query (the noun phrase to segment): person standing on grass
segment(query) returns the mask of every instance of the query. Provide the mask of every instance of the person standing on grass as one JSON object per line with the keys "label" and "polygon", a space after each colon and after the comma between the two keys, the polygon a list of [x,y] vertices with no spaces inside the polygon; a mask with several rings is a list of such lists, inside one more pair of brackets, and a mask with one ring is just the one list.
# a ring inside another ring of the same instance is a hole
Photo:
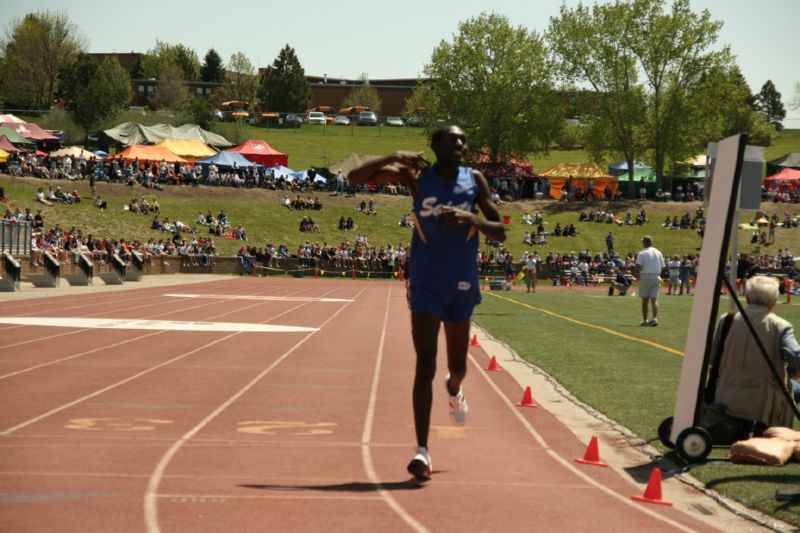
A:
{"label": "person standing on grass", "polygon": [[462,165],[467,151],[467,138],[462,128],[450,125],[438,128],[432,135],[431,147],[437,158],[435,165],[428,164],[422,153],[399,151],[363,165],[350,173],[350,182],[356,184],[402,182],[412,194],[415,222],[411,248],[409,303],[411,314],[412,338],[416,353],[416,369],[413,390],[413,402],[417,447],[407,470],[418,480],[429,480],[433,470],[428,443],[439,330],[443,323],[446,340],[448,373],[445,379],[451,419],[458,425],[463,425],[467,417],[468,407],[461,385],[466,374],[470,324],[473,307],[481,301],[477,262],[480,231],[493,241],[506,241],[506,230],[496,206],[491,200],[488,183],[481,173]]}
{"label": "person standing on grass", "polygon": [[[660,287],[660,275],[662,270],[665,266],[665,261],[661,252],[653,246],[652,237],[646,234],[642,239],[644,248],[637,254],[636,261],[640,278],[639,293],[642,303],[642,315],[643,319],[640,326],[658,326],[658,317],[659,303],[658,299]],[[652,309],[652,319],[648,321],[648,309],[649,305]]]}

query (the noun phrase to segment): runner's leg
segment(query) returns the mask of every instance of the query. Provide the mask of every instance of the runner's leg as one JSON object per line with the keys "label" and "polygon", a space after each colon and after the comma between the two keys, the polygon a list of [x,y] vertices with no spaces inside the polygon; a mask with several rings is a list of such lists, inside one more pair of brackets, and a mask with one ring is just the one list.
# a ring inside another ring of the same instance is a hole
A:
{"label": "runner's leg", "polygon": [[415,427],[418,446],[427,447],[427,443],[430,424],[430,415],[432,403],[432,384],[436,371],[436,363],[438,335],[441,322],[440,318],[428,312],[411,310],[412,326],[412,336],[416,353],[416,367],[413,391],[413,403]]}

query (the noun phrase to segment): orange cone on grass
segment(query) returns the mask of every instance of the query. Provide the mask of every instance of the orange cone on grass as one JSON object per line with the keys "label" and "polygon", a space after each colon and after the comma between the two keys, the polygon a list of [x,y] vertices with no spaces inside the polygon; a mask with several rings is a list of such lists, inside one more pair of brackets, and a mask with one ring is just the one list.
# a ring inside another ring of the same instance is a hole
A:
{"label": "orange cone on grass", "polygon": [[601,461],[599,456],[598,437],[593,435],[588,445],[583,458],[576,458],[575,461],[582,464],[592,465],[604,467],[608,466],[607,464]]}
{"label": "orange cone on grass", "polygon": [[526,407],[530,407],[537,408],[538,406],[532,398],[532,394],[531,387],[527,386],[522,397],[521,401],[516,404],[517,406]]}
{"label": "orange cone on grass", "polygon": [[479,342],[478,341],[476,333],[471,340],[470,343],[471,346],[479,346]]}
{"label": "orange cone on grass", "polygon": [[498,366],[495,356],[492,356],[489,363],[488,367],[484,370],[494,372],[500,372],[500,368]]}
{"label": "orange cone on grass", "polygon": [[638,501],[663,505],[668,506],[673,506],[672,502],[666,501],[662,499],[661,478],[661,470],[657,466],[652,472],[646,488],[643,495],[635,495],[631,496],[631,499]]}

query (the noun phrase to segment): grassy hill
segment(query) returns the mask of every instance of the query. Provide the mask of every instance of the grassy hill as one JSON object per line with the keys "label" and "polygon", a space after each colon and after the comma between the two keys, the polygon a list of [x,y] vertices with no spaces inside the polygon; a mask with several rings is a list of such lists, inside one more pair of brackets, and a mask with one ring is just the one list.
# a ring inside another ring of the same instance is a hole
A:
{"label": "grassy hill", "polygon": [[[6,196],[21,207],[42,208],[48,227],[57,223],[66,228],[75,227],[95,236],[132,239],[165,238],[166,234],[148,229],[153,217],[124,211],[122,207],[134,197],[145,195],[148,199],[157,198],[164,216],[192,225],[198,212],[225,210],[233,225],[240,224],[246,227],[251,245],[286,244],[291,249],[307,240],[332,243],[353,240],[358,233],[364,233],[373,245],[410,243],[410,231],[397,225],[403,214],[411,209],[410,197],[374,194],[379,215],[368,216],[355,210],[364,195],[351,197],[320,195],[324,208],[320,211],[290,211],[278,203],[285,193],[274,191],[208,187],[169,187],[163,191],[129,187],[119,184],[100,183],[97,188],[100,196],[108,202],[109,208],[102,212],[87,201],[77,205],[42,206],[33,201],[36,188],[48,184],[43,180],[0,175],[0,186],[5,188]],[[507,246],[517,258],[530,247],[522,243],[523,231],[532,228],[519,223],[524,212],[542,212],[549,232],[559,221],[562,225],[575,223],[579,233],[577,237],[548,237],[548,246],[538,249],[540,253],[577,251],[587,249],[593,252],[605,250],[605,236],[609,230],[613,232],[617,250],[623,253],[638,251],[642,234],[651,234],[657,247],[669,254],[695,253],[701,244],[700,236],[692,230],[667,230],[661,224],[666,216],[680,216],[687,212],[693,213],[700,203],[661,203],[626,200],[616,202],[564,203],[528,200],[501,205],[501,213],[512,217]],[[579,211],[600,208],[623,215],[645,209],[650,221],[643,227],[577,221]],[[764,253],[772,254],[785,247],[800,252],[800,229],[778,228],[775,244],[764,249]],[[321,233],[303,233],[298,230],[300,219],[308,213],[321,227]],[[234,255],[242,243],[223,239],[216,239],[220,255]],[[769,213],[800,212],[794,205],[767,203],[763,208]],[[52,181],[53,186],[75,188],[84,198],[89,196],[87,182],[68,183]],[[340,216],[352,216],[357,226],[350,232],[337,230]],[[751,251],[750,231],[742,230],[740,234],[740,250]]]}
{"label": "grassy hill", "polygon": [[[250,242],[256,246],[285,243],[290,249],[307,240],[334,243],[354,239],[357,233],[365,233],[373,245],[409,243],[410,231],[397,225],[403,214],[411,209],[409,197],[376,195],[379,216],[369,217],[355,210],[362,197],[335,197],[322,192],[323,210],[308,213],[287,210],[278,204],[285,193],[276,191],[199,187],[167,188],[164,192],[107,183],[98,183],[98,192],[109,204],[109,210],[100,211],[88,203],[72,206],[36,206],[33,200],[36,187],[48,184],[41,180],[0,175],[0,185],[6,189],[6,195],[22,207],[42,207],[49,226],[58,223],[67,228],[74,226],[97,237],[107,236],[130,239],[164,238],[165,234],[150,230],[151,217],[131,214],[121,208],[134,197],[158,198],[163,215],[193,225],[198,211],[225,211],[233,224],[241,224],[247,229]],[[501,213],[513,217],[507,246],[517,258],[528,247],[522,243],[523,232],[531,227],[520,224],[522,213],[539,211],[543,214],[548,232],[557,224],[575,223],[580,234],[576,237],[551,237],[540,252],[605,251],[605,234],[613,230],[617,250],[623,253],[639,250],[641,235],[651,233],[658,248],[669,254],[693,253],[700,247],[700,239],[696,232],[688,230],[666,230],[661,225],[665,217],[694,212],[700,203],[660,203],[626,200],[610,203],[602,202],[561,204],[556,202],[528,200],[501,205]],[[290,155],[290,166],[299,169],[314,165],[325,166],[343,158],[350,153],[383,154],[400,149],[425,151],[432,156],[421,128],[305,126],[297,129],[269,129],[246,125],[218,124],[222,134],[263,140]],[[578,212],[590,209],[610,210],[621,216],[645,209],[650,221],[645,227],[634,227],[578,222]],[[589,160],[584,150],[555,151],[529,159],[537,170],[559,162],[584,162]],[[784,130],[765,154],[770,160],[791,151],[800,151],[800,130]],[[774,253],[785,246],[800,253],[800,229],[779,229],[776,243],[766,248],[764,253]],[[297,229],[303,214],[310,214],[321,227],[319,234],[302,233]],[[234,255],[241,243],[217,238],[218,251],[224,255]],[[70,183],[53,181],[52,185],[77,189],[82,196],[89,197],[88,184],[84,182]],[[340,216],[352,216],[357,224],[353,232],[338,231]],[[763,206],[767,213],[797,212],[794,205],[769,204]],[[740,232],[740,250],[751,251],[750,230]],[[746,221],[752,214],[742,214],[742,222]]]}

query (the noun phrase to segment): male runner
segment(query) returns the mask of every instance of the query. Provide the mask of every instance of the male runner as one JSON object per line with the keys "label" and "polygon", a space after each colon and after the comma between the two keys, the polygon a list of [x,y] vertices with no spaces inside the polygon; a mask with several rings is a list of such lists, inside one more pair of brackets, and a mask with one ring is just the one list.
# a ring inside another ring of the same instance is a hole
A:
{"label": "male runner", "polygon": [[[456,126],[443,126],[432,134],[431,147],[438,161],[431,166],[420,153],[399,151],[361,166],[350,173],[349,178],[352,183],[404,183],[412,193],[415,223],[410,256],[410,303],[413,341],[416,352],[416,368],[413,392],[413,401],[417,446],[414,456],[408,466],[408,472],[419,480],[428,480],[433,472],[428,446],[433,381],[436,369],[437,342],[440,325],[444,324],[449,372],[445,379],[449,400],[450,416],[457,425],[463,425],[469,409],[461,387],[466,374],[470,324],[473,307],[481,301],[477,262],[480,230],[490,239],[502,242],[506,240],[506,230],[495,204],[491,202],[488,183],[481,173],[462,165],[467,148],[467,139],[462,129]],[[485,217],[477,217],[478,207]]]}

